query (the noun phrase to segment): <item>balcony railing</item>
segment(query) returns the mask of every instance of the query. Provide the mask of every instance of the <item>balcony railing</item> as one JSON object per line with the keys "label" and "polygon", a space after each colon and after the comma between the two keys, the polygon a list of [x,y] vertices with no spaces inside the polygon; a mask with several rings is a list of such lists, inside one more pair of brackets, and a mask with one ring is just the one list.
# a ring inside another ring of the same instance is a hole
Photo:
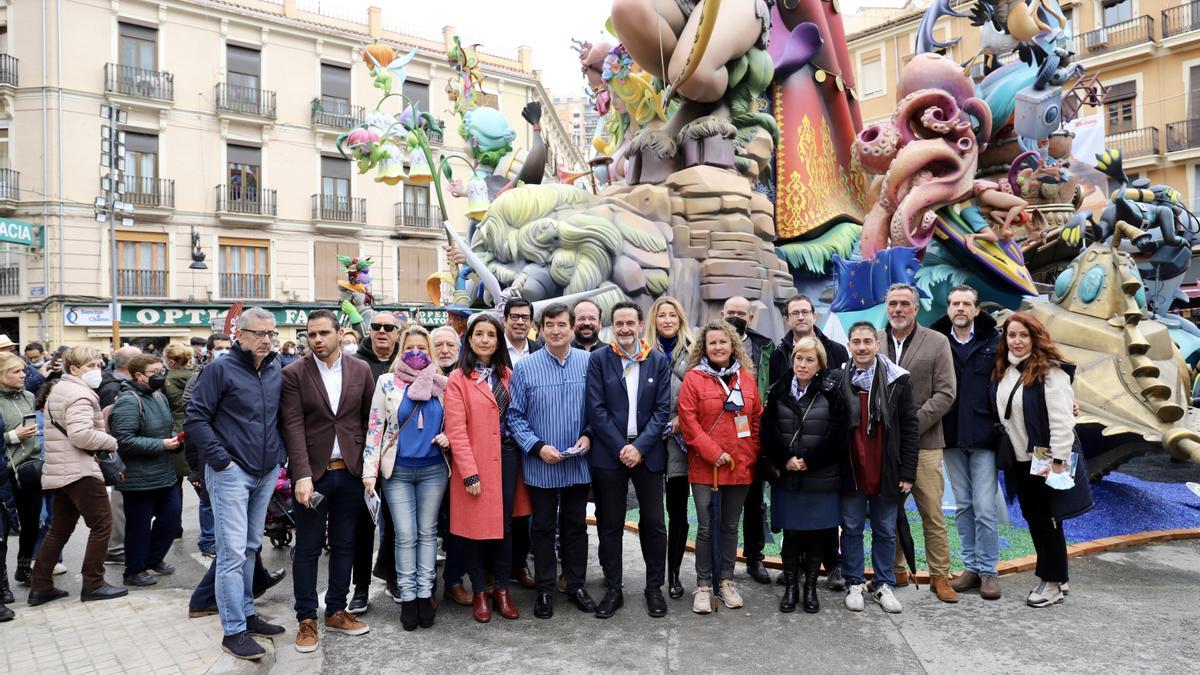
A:
{"label": "balcony railing", "polygon": [[269,298],[269,275],[265,274],[243,273],[219,273],[220,294],[222,298],[229,299],[256,298]]}
{"label": "balcony railing", "polygon": [[426,134],[430,143],[436,143],[440,144],[444,142],[444,136],[443,132],[436,131],[432,129],[426,129]]}
{"label": "balcony railing", "polygon": [[366,211],[365,198],[357,198],[333,195],[316,194],[312,196],[312,220],[339,222],[349,222],[365,224],[366,220]]}
{"label": "balcony railing", "polygon": [[132,176],[123,177],[123,199],[135,206],[155,208],[174,208],[175,204],[174,181],[170,179],[161,179],[152,177]]}
{"label": "balcony railing", "polygon": [[19,201],[20,197],[19,177],[20,175],[18,171],[11,169],[0,169],[0,200],[11,201]]}
{"label": "balcony railing", "polygon": [[435,206],[427,206],[417,203],[396,202],[394,206],[395,214],[395,227],[439,229],[444,218],[441,214],[441,209]]}
{"label": "balcony railing", "polygon": [[315,124],[348,129],[361,124],[365,118],[365,111],[363,106],[352,106],[344,99],[326,96],[313,99],[311,103],[312,111],[311,122]]}
{"label": "balcony railing", "polygon": [[272,119],[276,118],[276,92],[233,85],[219,82],[216,86],[216,107],[219,112],[229,112],[250,115]]}
{"label": "balcony railing", "polygon": [[1154,41],[1154,19],[1149,16],[1140,16],[1133,19],[1081,34],[1077,41],[1077,48],[1081,50],[1080,55],[1084,58],[1106,52]]}
{"label": "balcony railing", "polygon": [[0,267],[0,296],[16,296],[21,295],[20,265],[7,265]]}
{"label": "balcony railing", "polygon": [[1168,8],[1162,11],[1162,35],[1164,39],[1176,35],[1197,30],[1200,30],[1200,2],[1193,2]]}
{"label": "balcony railing", "polygon": [[1200,117],[1166,124],[1166,140],[1167,152],[1174,152],[1196,148],[1200,148]]}
{"label": "balcony railing", "polygon": [[1142,157],[1155,156],[1161,154],[1161,147],[1159,141],[1159,133],[1157,127],[1149,127],[1114,133],[1106,136],[1105,143],[1106,147],[1116,148],[1121,150],[1122,155],[1127,159]]}
{"label": "balcony railing", "polygon": [[[971,70],[971,75],[972,79],[978,81],[984,78],[986,75],[985,69],[987,64],[981,59],[973,64]],[[1015,52],[1003,55],[998,58],[1000,66],[1009,64],[1019,59],[1019,55]]]}
{"label": "balcony railing", "polygon": [[216,185],[217,211],[252,215],[275,216],[277,212],[276,199],[276,191],[253,187],[244,188],[239,186]]}
{"label": "balcony railing", "polygon": [[112,63],[105,66],[105,92],[128,96],[169,101],[173,101],[173,76],[170,72],[148,70]]}
{"label": "balcony railing", "polygon": [[167,272],[163,270],[118,269],[118,295],[129,297],[167,297]]}
{"label": "balcony railing", "polygon": [[18,68],[19,62],[17,58],[7,54],[0,54],[0,85],[10,85],[14,87],[19,86]]}

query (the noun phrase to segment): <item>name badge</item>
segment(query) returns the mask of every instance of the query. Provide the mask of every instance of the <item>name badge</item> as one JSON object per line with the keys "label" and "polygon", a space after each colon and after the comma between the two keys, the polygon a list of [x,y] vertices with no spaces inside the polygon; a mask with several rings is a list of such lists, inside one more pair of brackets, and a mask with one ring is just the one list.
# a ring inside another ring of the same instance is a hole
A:
{"label": "name badge", "polygon": [[744,415],[739,415],[734,418],[737,435],[738,438],[747,438],[751,436],[751,433],[749,423],[748,416]]}

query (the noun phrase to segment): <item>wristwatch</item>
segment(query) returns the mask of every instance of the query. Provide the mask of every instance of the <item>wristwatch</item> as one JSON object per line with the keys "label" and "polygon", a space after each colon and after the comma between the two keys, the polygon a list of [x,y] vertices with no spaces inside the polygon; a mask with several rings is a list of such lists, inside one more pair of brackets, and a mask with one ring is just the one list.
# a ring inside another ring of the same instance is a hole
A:
{"label": "wristwatch", "polygon": [[1052,459],[1052,463],[1056,465],[1062,465],[1066,463],[1065,461],[1061,459],[1055,458],[1056,459]]}

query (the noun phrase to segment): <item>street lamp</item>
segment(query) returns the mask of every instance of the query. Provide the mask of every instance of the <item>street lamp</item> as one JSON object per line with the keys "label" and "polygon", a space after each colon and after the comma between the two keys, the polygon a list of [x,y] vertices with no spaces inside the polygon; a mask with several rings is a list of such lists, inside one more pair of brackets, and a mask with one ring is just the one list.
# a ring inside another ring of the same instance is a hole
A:
{"label": "street lamp", "polygon": [[105,194],[95,200],[95,220],[100,223],[108,222],[112,264],[110,278],[112,303],[110,308],[112,324],[112,343],[114,353],[120,346],[119,330],[120,318],[120,308],[118,298],[118,248],[115,235],[116,222],[119,217],[122,226],[128,227],[133,225],[132,215],[133,205],[120,199],[124,195],[122,178],[125,162],[125,132],[119,130],[118,125],[126,123],[127,113],[114,106],[101,104],[99,114],[106,122],[101,128],[101,150],[100,167],[108,170],[101,180],[102,190]]}

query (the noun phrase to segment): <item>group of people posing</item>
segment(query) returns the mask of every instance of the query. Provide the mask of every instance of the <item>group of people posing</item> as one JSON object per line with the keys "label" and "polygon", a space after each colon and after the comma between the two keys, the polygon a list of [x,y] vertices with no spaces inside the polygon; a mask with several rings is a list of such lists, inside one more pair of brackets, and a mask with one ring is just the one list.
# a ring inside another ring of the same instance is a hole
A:
{"label": "group of people posing", "polygon": [[[890,613],[903,609],[893,590],[913,582],[895,534],[909,492],[921,515],[932,592],[948,603],[974,588],[986,599],[1000,598],[996,429],[1011,441],[1016,462],[1006,486],[1019,499],[1037,550],[1039,584],[1026,598],[1035,608],[1062,602],[1067,582],[1066,546],[1051,487],[1028,470],[1034,454],[1049,452],[1054,472],[1066,471],[1074,438],[1070,370],[1035,317],[1018,311],[997,328],[969,286],[950,291],[948,315],[928,329],[917,324],[918,291],[897,283],[886,294],[887,328],[864,322],[850,326],[843,346],[816,328],[813,302],[797,295],[784,305],[789,333],[777,344],[753,331],[753,308],[745,298],[730,298],[718,319],[693,332],[681,302],[662,296],[649,309],[624,301],[610,309],[612,341],[599,340],[601,312],[594,303],[550,304],[536,318],[529,301],[510,299],[500,317],[484,311],[430,332],[383,311],[372,317],[369,334],[353,356],[344,352],[336,314],[321,309],[308,314],[308,354],[279,367],[274,316],[260,308],[244,311],[226,357],[210,359],[191,384],[180,424],[196,468],[190,479],[211,511],[216,560],[191,600],[191,616],[220,612],[226,652],[253,660],[265,652],[253,637],[277,637],[287,631],[255,614],[254,598],[283,575],[266,572],[259,557],[268,502],[284,465],[294,487],[296,535],[293,575],[298,651],[315,651],[324,632],[364,635],[371,573],[383,577],[406,631],[435,624],[438,535],[445,549],[443,599],[470,606],[475,621],[520,617],[510,585],[536,589],[533,616],[550,619],[558,592],[579,610],[609,619],[624,606],[622,544],[630,482],[637,499],[646,612],[660,618],[685,591],[680,573],[689,527],[689,491],[697,520],[693,612],[743,605],[733,575],[742,523],[747,571],[758,582],[771,583],[761,555],[768,530],[783,531],[780,611],[818,612],[817,577],[823,573],[851,611],[862,611],[868,597]],[[48,420],[45,476],[77,510],[55,510],[54,527],[34,566],[31,605],[61,597],[49,574],[76,519],[108,508],[93,452],[109,449],[165,475],[179,436],[167,419],[147,413],[163,376],[153,362],[133,364],[132,397],[113,410],[138,413],[106,435],[91,373],[100,364],[85,347],[67,352],[63,377],[47,402]],[[133,572],[163,571],[163,557],[179,518],[174,497],[135,498],[137,522],[156,520],[144,542],[126,537],[126,560],[136,556]],[[954,490],[965,572],[951,579],[949,544],[941,509],[943,462]],[[604,587],[598,603],[585,588],[588,550],[587,501],[594,501]],[[85,560],[85,593],[113,593],[103,579],[103,543],[91,542]],[[318,559],[327,544],[330,558],[323,614],[318,618]],[[873,583],[865,581],[864,528],[870,518]],[[382,539],[378,559],[373,550],[377,527]]]}

